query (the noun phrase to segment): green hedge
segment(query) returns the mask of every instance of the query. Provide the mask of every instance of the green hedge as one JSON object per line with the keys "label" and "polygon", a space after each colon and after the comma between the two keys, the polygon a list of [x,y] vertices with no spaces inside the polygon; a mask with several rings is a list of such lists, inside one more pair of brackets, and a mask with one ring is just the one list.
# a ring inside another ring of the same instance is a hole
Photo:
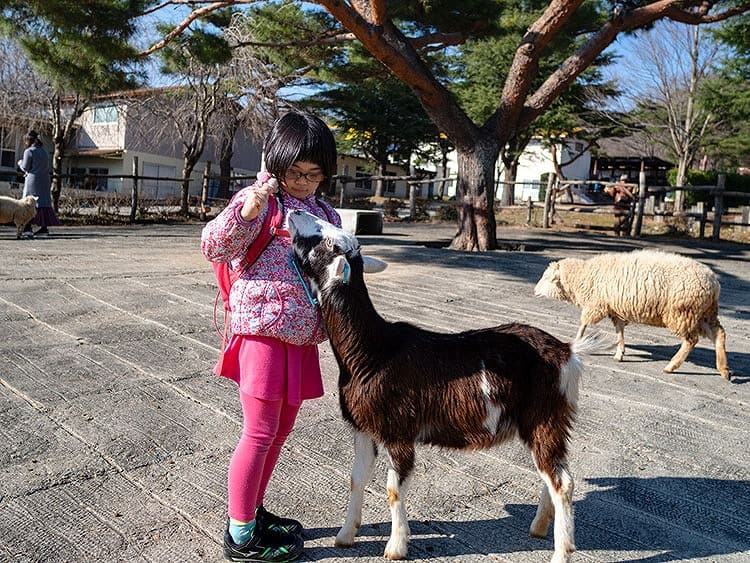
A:
{"label": "green hedge", "polygon": [[[691,170],[687,173],[686,186],[699,186],[716,185],[719,172],[714,170],[712,171]],[[735,173],[726,173],[725,190],[732,191],[742,192],[750,194],[750,175],[742,175]],[[700,192],[687,190],[685,200],[687,205],[693,205],[698,202],[706,202],[713,205],[714,195],[708,192]],[[724,207],[737,207],[745,205],[750,205],[750,200],[741,198],[730,198],[724,200]],[[674,186],[678,169],[673,169],[669,171],[669,185]]]}

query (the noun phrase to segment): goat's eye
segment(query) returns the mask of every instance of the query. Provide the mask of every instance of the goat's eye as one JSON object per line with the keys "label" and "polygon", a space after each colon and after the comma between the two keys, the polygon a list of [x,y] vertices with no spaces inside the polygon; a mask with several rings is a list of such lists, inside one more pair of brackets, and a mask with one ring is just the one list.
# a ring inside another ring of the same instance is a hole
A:
{"label": "goat's eye", "polygon": [[334,243],[333,239],[332,239],[328,238],[330,239],[325,239],[325,243],[327,248],[331,251],[334,247]]}

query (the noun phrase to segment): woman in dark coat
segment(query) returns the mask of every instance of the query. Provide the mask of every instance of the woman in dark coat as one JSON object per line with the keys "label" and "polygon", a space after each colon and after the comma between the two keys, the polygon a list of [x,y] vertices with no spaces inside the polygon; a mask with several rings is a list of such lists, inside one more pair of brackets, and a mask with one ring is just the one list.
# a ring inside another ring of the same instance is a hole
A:
{"label": "woman in dark coat", "polygon": [[18,164],[25,174],[23,197],[33,195],[38,197],[36,204],[37,210],[35,218],[26,227],[25,231],[31,235],[31,223],[41,226],[35,235],[45,236],[49,235],[48,226],[60,225],[52,205],[50,172],[49,174],[49,155],[42,146],[38,133],[31,130],[25,137],[25,144],[26,148],[23,154],[23,158]]}

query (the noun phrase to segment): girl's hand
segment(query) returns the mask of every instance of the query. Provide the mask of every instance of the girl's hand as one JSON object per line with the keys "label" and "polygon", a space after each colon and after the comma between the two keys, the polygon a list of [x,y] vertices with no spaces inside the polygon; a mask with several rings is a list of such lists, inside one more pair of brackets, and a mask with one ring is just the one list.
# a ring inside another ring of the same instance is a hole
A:
{"label": "girl's hand", "polygon": [[265,171],[258,174],[258,179],[260,186],[251,191],[246,199],[240,212],[241,217],[247,221],[254,219],[265,209],[269,197],[274,193],[278,191],[278,181]]}

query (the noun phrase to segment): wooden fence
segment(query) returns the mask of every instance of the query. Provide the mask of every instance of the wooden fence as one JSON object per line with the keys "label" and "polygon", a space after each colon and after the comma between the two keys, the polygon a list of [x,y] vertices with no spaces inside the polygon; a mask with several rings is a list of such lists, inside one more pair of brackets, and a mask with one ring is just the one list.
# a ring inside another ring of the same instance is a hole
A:
{"label": "wooden fence", "polygon": [[[721,225],[741,226],[745,229],[750,228],[750,205],[741,206],[740,221],[726,221],[725,198],[731,197],[750,201],[750,193],[725,190],[725,174],[719,174],[716,186],[650,187],[645,184],[645,173],[641,172],[638,184],[625,184],[633,192],[631,236],[640,238],[644,216],[658,217],[669,216],[693,218],[699,225],[699,237],[704,238],[707,224],[712,224],[711,238],[719,241]],[[432,183],[438,185],[457,181],[456,176],[442,178],[424,178],[413,175],[397,176],[359,176],[335,175],[333,179],[333,195],[338,196],[338,207],[346,208],[353,191],[352,186],[364,181],[405,181],[409,188],[408,200],[409,216],[415,218],[418,197],[417,192],[420,185]],[[548,229],[557,210],[558,196],[570,192],[574,187],[596,185],[603,189],[616,183],[614,182],[584,180],[558,181],[554,174],[550,174],[546,186],[542,227]],[[687,211],[677,212],[655,207],[656,195],[678,191],[708,192],[714,196],[713,208],[709,211],[704,203],[700,202]],[[133,165],[133,173],[129,175],[100,175],[97,179],[131,180],[130,207],[130,221],[134,221],[141,202],[139,186],[146,180],[182,184],[184,179],[147,176],[138,173],[138,160],[136,156]],[[211,180],[219,180],[219,176],[211,174],[211,164],[209,161],[204,170],[198,204],[201,219],[205,219],[207,211],[212,203],[220,203],[225,200],[209,197]],[[614,210],[611,203],[597,204],[577,204],[576,207],[595,207],[612,214]],[[231,177],[232,182],[247,182],[256,180],[255,175]],[[528,186],[530,182],[498,182],[496,188],[500,186]],[[529,198],[526,203],[528,210],[527,220],[531,221],[534,202]],[[80,179],[77,175],[62,175],[62,179]],[[102,197],[109,192],[96,192],[96,197]]]}
{"label": "wooden fence", "polygon": [[[720,237],[720,230],[722,225],[740,226],[744,229],[750,228],[750,206],[743,205],[740,210],[741,221],[730,221],[726,219],[727,207],[725,203],[726,198],[744,199],[750,201],[750,193],[725,190],[726,175],[719,173],[716,185],[706,186],[681,186],[677,187],[647,186],[645,182],[645,174],[641,172],[638,184],[625,184],[633,193],[631,208],[632,221],[630,235],[634,237],[641,237],[644,216],[659,217],[667,216],[692,218],[699,223],[699,237],[704,238],[707,224],[711,223],[712,227],[711,239],[717,241]],[[668,211],[663,206],[657,209],[655,196],[678,191],[708,192],[714,196],[713,207],[710,212],[704,202],[698,203],[688,210],[682,211]],[[555,211],[556,196],[572,189],[573,186],[585,186],[595,184],[605,187],[617,184],[613,182],[591,181],[568,181],[558,182],[551,174],[545,198],[543,217],[543,228],[548,228]],[[611,204],[593,204],[588,207],[612,208]],[[587,204],[579,204],[578,207],[587,207]]]}

